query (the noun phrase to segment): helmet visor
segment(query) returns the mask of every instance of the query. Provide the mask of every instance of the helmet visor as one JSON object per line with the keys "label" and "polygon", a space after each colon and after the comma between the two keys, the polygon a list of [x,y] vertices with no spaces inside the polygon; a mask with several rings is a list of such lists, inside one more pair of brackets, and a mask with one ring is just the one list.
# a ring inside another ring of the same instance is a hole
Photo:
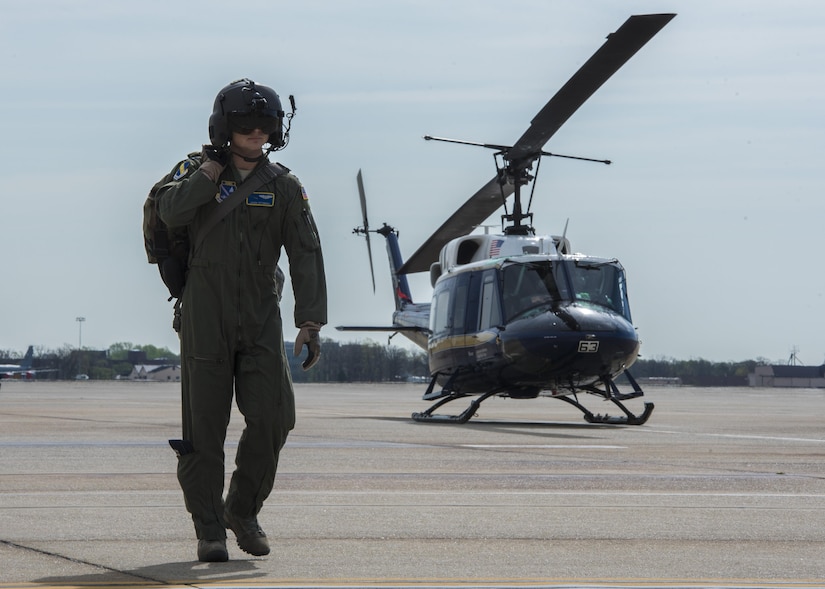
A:
{"label": "helmet visor", "polygon": [[231,131],[246,135],[252,133],[255,129],[259,129],[266,134],[269,135],[278,130],[281,124],[281,118],[257,112],[234,112],[227,115],[228,126]]}

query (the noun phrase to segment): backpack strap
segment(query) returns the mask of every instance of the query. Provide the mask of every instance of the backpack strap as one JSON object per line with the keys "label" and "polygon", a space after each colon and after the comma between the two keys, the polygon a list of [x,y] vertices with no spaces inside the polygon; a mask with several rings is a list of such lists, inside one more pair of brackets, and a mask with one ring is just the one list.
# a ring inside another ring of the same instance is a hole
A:
{"label": "backpack strap", "polygon": [[193,252],[197,251],[208,233],[220,221],[257,189],[278,176],[288,173],[290,170],[278,163],[268,163],[268,165],[260,167],[256,172],[243,181],[231,194],[214,209],[212,214],[201,227],[196,237]]}

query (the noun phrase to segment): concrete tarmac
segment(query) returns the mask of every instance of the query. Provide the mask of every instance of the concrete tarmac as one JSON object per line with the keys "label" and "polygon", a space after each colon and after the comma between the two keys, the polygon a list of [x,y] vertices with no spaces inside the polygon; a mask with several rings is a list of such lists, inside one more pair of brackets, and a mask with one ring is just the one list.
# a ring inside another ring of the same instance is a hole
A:
{"label": "concrete tarmac", "polygon": [[[656,403],[654,414],[645,426],[587,425],[576,409],[553,399],[485,401],[474,420],[465,425],[415,423],[409,414],[425,409],[422,384],[296,385],[298,423],[282,455],[276,488],[258,518],[274,549],[268,557],[256,558],[239,551],[230,532],[229,563],[197,563],[196,540],[175,476],[176,459],[166,439],[179,437],[179,390],[176,384],[117,382],[3,382],[0,391],[0,588],[95,587],[732,587],[825,587],[825,391],[808,389],[701,389],[686,387],[648,387],[646,399]],[[235,414],[227,440],[227,472],[231,469],[242,422]],[[589,396],[585,402],[596,414],[614,407]]]}

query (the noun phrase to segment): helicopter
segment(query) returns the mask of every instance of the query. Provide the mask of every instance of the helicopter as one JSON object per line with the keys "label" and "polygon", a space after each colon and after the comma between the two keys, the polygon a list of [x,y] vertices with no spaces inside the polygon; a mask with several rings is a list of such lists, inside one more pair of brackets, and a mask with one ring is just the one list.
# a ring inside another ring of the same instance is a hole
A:
{"label": "helicopter", "polygon": [[[511,147],[428,136],[424,139],[488,148],[495,151],[496,174],[449,217],[405,262],[401,256],[397,229],[385,223],[378,229],[370,229],[362,171],[357,176],[363,224],[352,231],[366,238],[373,284],[375,290],[370,232],[385,237],[393,285],[395,306],[391,326],[338,326],[341,331],[379,331],[400,333],[427,352],[430,380],[422,399],[433,403],[427,410],[411,414],[413,421],[467,423],[486,399],[496,396],[515,399],[556,398],[579,409],[588,423],[643,425],[655,410],[653,402],[644,402],[642,412],[634,413],[624,403],[645,394],[628,370],[638,357],[641,342],[632,323],[625,270],[618,260],[574,253],[566,235],[536,235],[530,207],[542,157],[560,157],[607,164],[611,161],[544,152],[544,146],[573,113],[604,83],[671,20],[676,14],[648,14],[629,17],[534,117],[525,133]],[[431,302],[414,304],[406,274],[429,272],[433,292]],[[594,395],[617,406],[621,415],[594,414],[579,399],[579,395]],[[501,234],[479,234],[472,231],[503,206]],[[474,396],[466,409],[453,415],[436,412],[445,404]],[[632,390],[622,393],[615,380],[623,374]],[[522,204],[523,191],[533,182],[527,209]]]}

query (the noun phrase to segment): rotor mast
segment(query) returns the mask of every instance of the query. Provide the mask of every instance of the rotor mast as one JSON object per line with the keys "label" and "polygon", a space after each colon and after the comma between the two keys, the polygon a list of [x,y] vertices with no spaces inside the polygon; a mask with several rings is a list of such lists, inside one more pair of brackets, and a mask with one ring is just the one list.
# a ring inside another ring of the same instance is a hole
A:
{"label": "rotor mast", "polygon": [[[523,160],[519,162],[508,162],[504,169],[500,169],[499,173],[507,174],[514,186],[514,199],[512,212],[503,214],[502,223],[505,235],[531,235],[536,233],[532,225],[532,213],[523,211],[521,199],[521,189],[536,178],[527,171],[531,169],[533,160],[527,161]],[[525,219],[529,219],[530,224],[526,225],[521,224]],[[506,198],[502,192],[502,198],[506,208]],[[511,222],[509,226],[504,226],[505,222]]]}

